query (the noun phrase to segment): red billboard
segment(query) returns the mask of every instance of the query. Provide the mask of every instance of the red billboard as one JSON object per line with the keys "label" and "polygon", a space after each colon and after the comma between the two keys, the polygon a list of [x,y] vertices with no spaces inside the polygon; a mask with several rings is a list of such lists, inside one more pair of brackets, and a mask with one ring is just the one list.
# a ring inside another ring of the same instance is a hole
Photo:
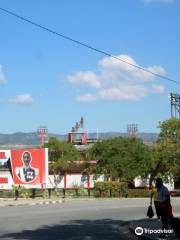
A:
{"label": "red billboard", "polygon": [[47,183],[48,171],[48,154],[47,149],[42,148],[42,149],[13,150],[11,150],[11,162],[12,172],[14,184],[33,184],[31,185],[45,184]]}

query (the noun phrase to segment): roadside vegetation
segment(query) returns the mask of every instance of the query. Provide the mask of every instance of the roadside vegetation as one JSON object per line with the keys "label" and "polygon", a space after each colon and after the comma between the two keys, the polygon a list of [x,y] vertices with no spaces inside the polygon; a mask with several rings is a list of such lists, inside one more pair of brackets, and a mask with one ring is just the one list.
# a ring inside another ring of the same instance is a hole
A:
{"label": "roadside vegetation", "polygon": [[[170,119],[163,122],[159,123],[160,134],[156,142],[153,143],[152,146],[147,145],[140,139],[136,138],[118,137],[107,140],[97,142],[93,147],[80,154],[74,146],[65,142],[57,140],[56,138],[51,138],[45,146],[49,148],[49,170],[51,174],[58,175],[63,174],[69,170],[77,167],[77,161],[83,163],[82,174],[94,174],[95,179],[102,174],[106,175],[107,181],[101,182],[96,181],[94,189],[90,189],[89,196],[102,197],[144,197],[149,196],[148,189],[133,189],[133,180],[137,177],[148,180],[149,186],[156,177],[162,177],[165,182],[174,179],[180,179],[180,119]],[[81,187],[78,186],[71,190],[66,190],[66,196],[88,196],[88,191]],[[50,196],[48,190],[36,190],[34,194],[42,197],[46,196]],[[30,197],[34,195],[30,190],[21,189],[20,193],[22,197]],[[57,196],[65,195],[65,190],[55,189],[50,194]],[[93,159],[97,161],[96,165],[91,166],[88,161]],[[0,192],[0,197],[4,194],[2,190]],[[9,193],[9,196],[14,194]]]}
{"label": "roadside vegetation", "polygon": [[[122,182],[126,181],[129,182],[133,182],[134,178],[139,176],[143,179],[149,179],[149,183],[150,185],[155,177],[163,177],[165,180],[170,177],[178,176],[180,172],[180,119],[169,119],[169,120],[159,123],[160,133],[156,142],[151,146],[146,145],[141,139],[135,138],[118,137],[98,142],[82,156],[76,149],[75,147],[65,142],[62,142],[54,138],[50,139],[48,144],[46,145],[49,149],[50,171],[58,174],[71,168],[72,168],[76,160],[83,160],[85,165],[84,167],[84,171],[90,173],[94,173],[95,175],[104,174],[112,180]],[[92,159],[97,160],[97,164],[93,167],[89,166],[87,161]]]}

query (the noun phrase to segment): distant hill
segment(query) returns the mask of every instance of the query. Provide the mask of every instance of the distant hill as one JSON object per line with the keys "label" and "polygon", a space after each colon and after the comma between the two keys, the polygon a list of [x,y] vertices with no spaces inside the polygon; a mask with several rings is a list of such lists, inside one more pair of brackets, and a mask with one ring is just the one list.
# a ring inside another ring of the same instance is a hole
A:
{"label": "distant hill", "polygon": [[[41,141],[41,138],[34,132],[30,133],[16,132],[18,133],[8,134],[0,134],[0,145],[40,145]],[[156,133],[138,133],[137,137],[142,138],[144,142],[150,143],[156,141],[158,134]],[[106,132],[104,133],[98,133],[98,137],[100,139],[109,139],[115,137],[121,136],[126,137],[128,136],[127,133],[113,132]],[[67,135],[50,133],[48,134],[48,138],[53,137],[55,137],[61,140],[67,140]],[[97,136],[97,134],[95,133],[89,133],[88,136],[88,138],[96,138]]]}

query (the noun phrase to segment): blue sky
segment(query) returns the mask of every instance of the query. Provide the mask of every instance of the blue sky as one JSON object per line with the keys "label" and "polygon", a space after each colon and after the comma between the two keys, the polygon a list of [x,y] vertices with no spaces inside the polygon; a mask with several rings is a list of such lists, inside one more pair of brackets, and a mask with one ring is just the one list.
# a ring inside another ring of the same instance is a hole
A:
{"label": "blue sky", "polygon": [[[125,64],[51,34],[19,20],[0,11],[0,108],[1,116],[0,133],[11,133],[20,131],[29,132],[35,131],[39,125],[47,125],[49,132],[58,133],[67,133],[82,115],[85,119],[85,128],[89,131],[114,131],[126,132],[127,124],[134,123],[138,124],[139,132],[157,132],[158,122],[168,119],[170,115],[170,101],[167,95],[171,92],[180,93],[180,86],[138,70]],[[52,1],[34,0],[28,1],[18,0],[14,1],[6,0],[0,0],[0,7],[7,9],[56,31],[110,53],[132,63],[176,80],[180,82],[180,71],[178,57],[180,53],[180,17],[179,13],[180,1],[176,0],[91,0],[70,0]]]}

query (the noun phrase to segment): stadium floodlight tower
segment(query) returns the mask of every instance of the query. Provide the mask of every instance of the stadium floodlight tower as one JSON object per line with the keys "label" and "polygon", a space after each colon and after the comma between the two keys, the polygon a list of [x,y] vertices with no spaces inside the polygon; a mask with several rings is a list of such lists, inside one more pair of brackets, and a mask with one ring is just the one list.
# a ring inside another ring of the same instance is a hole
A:
{"label": "stadium floodlight tower", "polygon": [[135,138],[138,131],[138,125],[136,124],[128,124],[127,126],[127,130],[129,137],[134,138]]}
{"label": "stadium floodlight tower", "polygon": [[83,128],[84,126],[84,119],[85,118],[81,117],[80,122],[80,127]]}
{"label": "stadium floodlight tower", "polygon": [[45,126],[40,126],[39,128],[38,126],[37,133],[40,137],[41,135],[41,144],[43,147],[45,143],[45,139],[47,136],[48,132],[48,128]]}
{"label": "stadium floodlight tower", "polygon": [[170,93],[171,109],[171,118],[175,118],[180,119],[180,95],[176,93]]}
{"label": "stadium floodlight tower", "polygon": [[72,144],[86,144],[87,142],[87,134],[83,131],[84,123],[84,119],[82,116],[79,122],[76,122],[75,126],[73,126],[71,131],[68,135],[68,142]]}

